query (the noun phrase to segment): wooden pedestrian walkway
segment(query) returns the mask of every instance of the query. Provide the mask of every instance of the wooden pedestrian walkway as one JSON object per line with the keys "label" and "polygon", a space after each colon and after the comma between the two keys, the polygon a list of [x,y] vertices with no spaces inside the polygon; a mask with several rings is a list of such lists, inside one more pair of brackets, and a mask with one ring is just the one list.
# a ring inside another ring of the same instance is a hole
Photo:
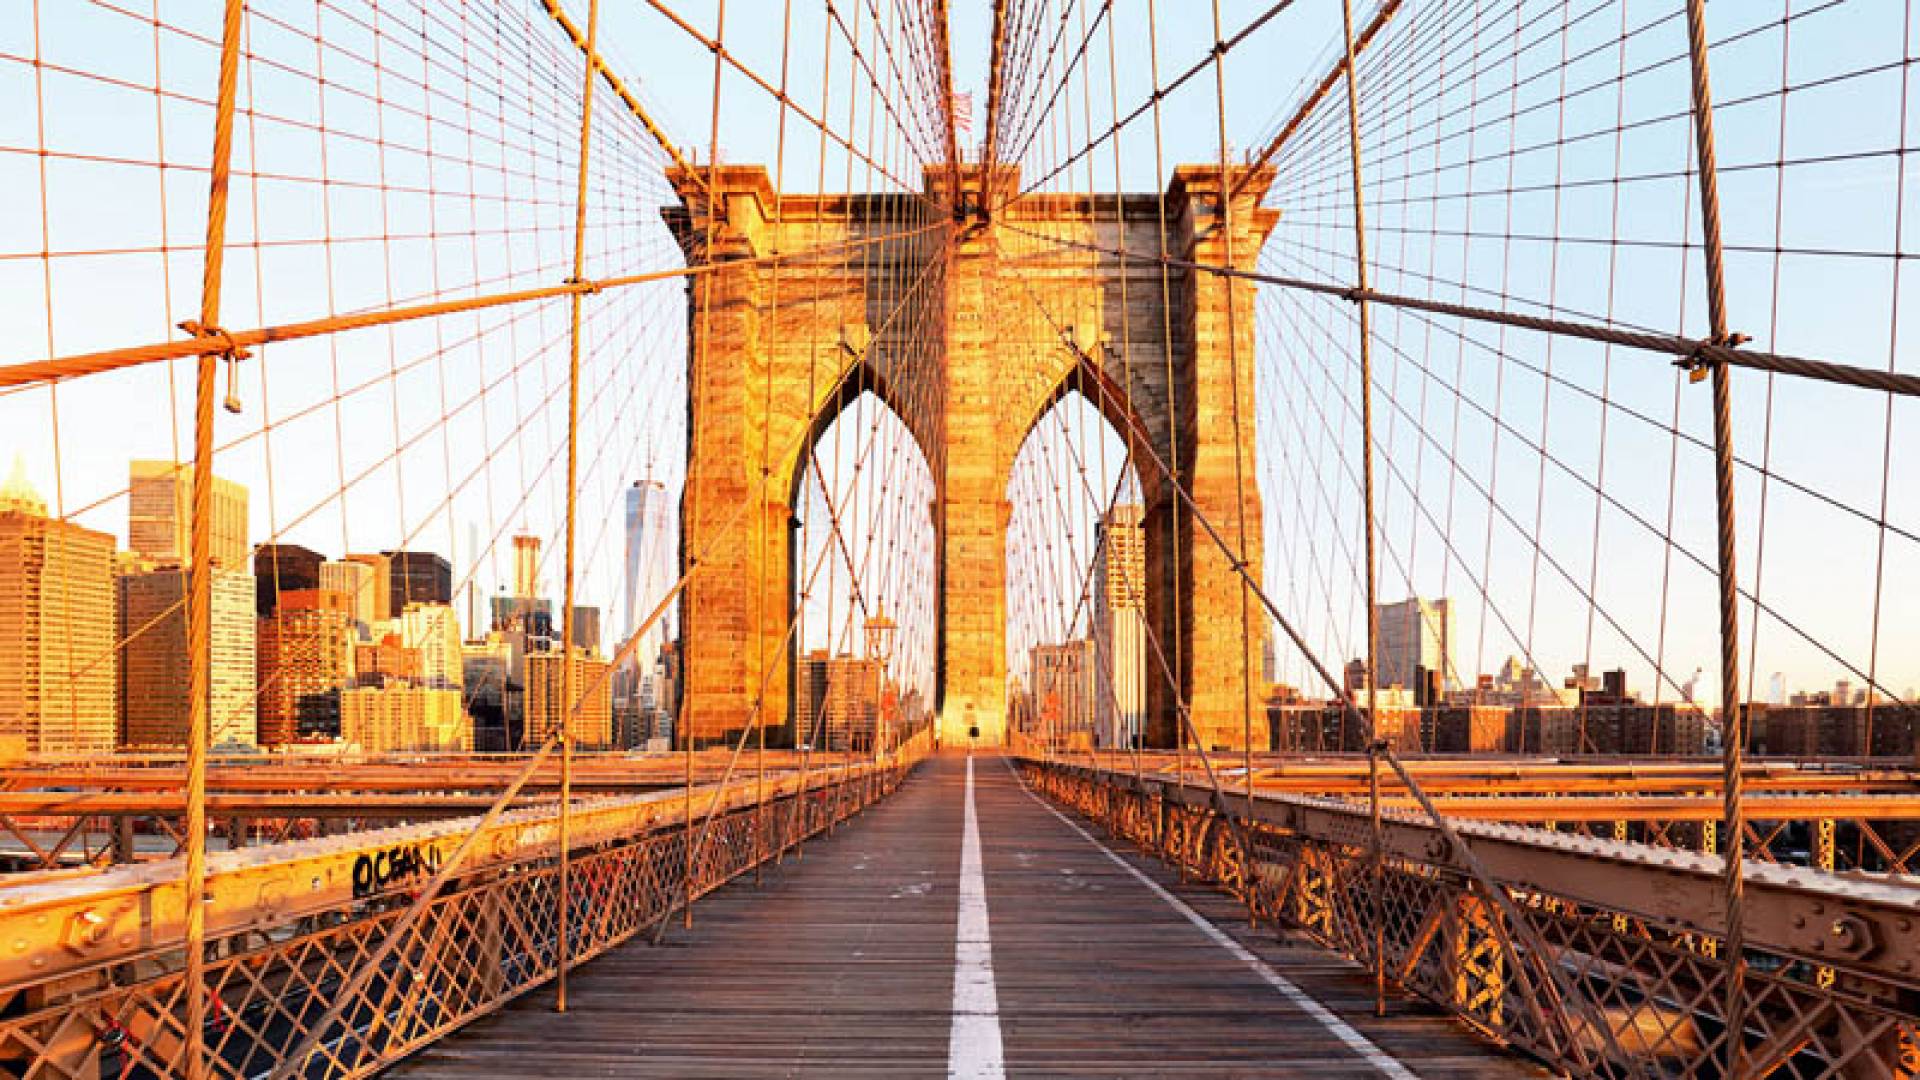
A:
{"label": "wooden pedestrian walkway", "polygon": [[1106,846],[1026,791],[1003,758],[982,755],[972,761],[950,754],[925,763],[897,794],[767,873],[759,888],[748,878],[699,903],[691,932],[674,925],[662,947],[635,942],[584,967],[570,979],[570,1012],[556,1016],[546,989],[434,1045],[395,1071],[404,1077],[935,1077],[939,1076],[1400,1077],[1499,1078],[1545,1074],[1487,1046],[1444,1015],[1398,1000],[1384,1019],[1374,1018],[1367,974],[1311,945],[1251,932],[1233,902],[1205,888],[1181,886],[1155,862]]}

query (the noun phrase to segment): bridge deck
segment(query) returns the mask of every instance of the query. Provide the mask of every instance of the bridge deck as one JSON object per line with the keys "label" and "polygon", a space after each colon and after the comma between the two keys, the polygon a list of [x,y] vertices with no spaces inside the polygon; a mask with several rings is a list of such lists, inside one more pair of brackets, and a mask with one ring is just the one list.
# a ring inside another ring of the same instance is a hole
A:
{"label": "bridge deck", "polygon": [[[570,1015],[557,1017],[545,990],[441,1043],[397,1071],[408,1078],[561,1076],[662,1077],[995,1075],[989,1038],[972,1040],[969,1060],[949,1059],[956,1008],[956,936],[960,929],[968,762],[949,755],[929,762],[897,795],[769,874],[762,888],[738,884],[701,903],[691,933],[674,926],[665,948],[633,943],[575,973]],[[1024,790],[1002,759],[982,756],[973,763],[979,865],[989,919],[990,949],[959,949],[990,964],[993,995],[973,991],[959,1008],[975,1032],[998,1030],[1007,1074],[1103,1076],[1501,1077],[1541,1073],[1479,1043],[1452,1021],[1404,1001],[1376,1020],[1365,974],[1311,946],[1251,933],[1232,901],[1204,889],[1182,887],[1156,863],[1108,851]]]}

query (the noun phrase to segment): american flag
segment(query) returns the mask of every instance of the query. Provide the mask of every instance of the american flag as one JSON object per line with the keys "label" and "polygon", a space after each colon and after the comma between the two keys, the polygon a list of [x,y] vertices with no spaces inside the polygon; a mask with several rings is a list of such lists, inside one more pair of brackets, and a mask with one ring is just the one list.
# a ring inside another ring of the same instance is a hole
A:
{"label": "american flag", "polygon": [[962,92],[954,95],[953,106],[953,118],[956,140],[964,142],[971,133],[973,110],[973,100],[971,92]]}

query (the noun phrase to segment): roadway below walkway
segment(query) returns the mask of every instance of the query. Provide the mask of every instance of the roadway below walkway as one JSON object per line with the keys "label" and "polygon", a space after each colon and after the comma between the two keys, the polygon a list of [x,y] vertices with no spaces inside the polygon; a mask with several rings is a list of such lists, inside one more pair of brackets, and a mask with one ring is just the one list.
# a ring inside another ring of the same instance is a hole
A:
{"label": "roadway below walkway", "polygon": [[1368,974],[1306,942],[1248,932],[1242,908],[1208,888],[1180,885],[1159,863],[1103,843],[1026,791],[1003,758],[966,756],[949,754],[925,763],[897,794],[768,872],[758,888],[749,877],[698,903],[691,932],[675,923],[662,947],[636,941],[579,969],[570,980],[570,1012],[556,1016],[548,987],[446,1039],[394,1071],[404,1077],[1082,1077],[1522,1077],[1542,1072],[1485,1046],[1451,1019],[1413,1002],[1395,1001],[1387,1018],[1374,1018]]}

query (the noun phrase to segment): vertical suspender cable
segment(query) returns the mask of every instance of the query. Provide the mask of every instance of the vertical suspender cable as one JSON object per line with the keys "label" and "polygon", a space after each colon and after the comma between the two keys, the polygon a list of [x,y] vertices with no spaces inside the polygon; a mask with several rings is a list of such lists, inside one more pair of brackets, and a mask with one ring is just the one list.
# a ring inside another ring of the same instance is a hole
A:
{"label": "vertical suspender cable", "polygon": [[[1733,450],[1730,411],[1730,369],[1724,357],[1707,360],[1711,382],[1717,506],[1718,576],[1721,652],[1721,689],[1725,835],[1724,852],[1726,1076],[1736,1080],[1745,1075],[1744,1048],[1743,862],[1744,817],[1741,769],[1745,729],[1739,697],[1739,659]],[[1727,328],[1724,270],[1703,0],[1686,0],[1693,111],[1697,153],[1710,340],[1715,347],[1735,344]]]}
{"label": "vertical suspender cable", "polygon": [[1366,650],[1367,740],[1372,743],[1378,731],[1376,705],[1378,624],[1373,433],[1373,383],[1370,341],[1370,308],[1365,296],[1369,288],[1356,84],[1351,0],[1341,0],[1347,62],[1344,66],[1346,89],[1354,224],[1356,300],[1362,404],[1362,459],[1364,563],[1366,602]]}
{"label": "vertical suspender cable", "polygon": [[[211,657],[213,432],[217,353],[203,353],[197,359],[190,555],[190,593],[188,605],[189,719],[187,736],[186,861],[182,902],[185,907],[185,1075],[191,1080],[204,1076],[205,970],[206,790],[206,766],[211,724]],[[232,135],[243,10],[242,0],[227,0],[224,11],[213,140],[201,305],[198,322],[186,328],[198,335],[217,335],[224,259]]]}
{"label": "vertical suspender cable", "polygon": [[[717,10],[708,150],[709,154],[704,254],[709,263],[714,262],[713,248],[718,216],[725,208],[719,188],[719,133],[721,90],[725,61],[725,0],[720,0]],[[687,717],[691,710],[683,708],[685,784],[684,808],[683,927],[691,930],[694,889],[694,776],[695,730]],[[721,283],[717,274],[703,282],[699,297],[701,322],[698,346],[693,350],[696,390],[695,413],[696,420],[705,399],[708,351],[712,334],[712,313],[714,293]],[[699,520],[700,485],[693,485],[689,516],[697,529]],[[702,460],[702,469],[713,469],[713,463]],[[655,936],[664,931],[664,919]],[[821,120],[824,132],[825,116]]]}
{"label": "vertical suspender cable", "polygon": [[1377,762],[1379,745],[1377,703],[1378,600],[1377,595],[1373,415],[1373,382],[1370,341],[1370,310],[1364,295],[1369,289],[1352,9],[1352,0],[1341,0],[1345,52],[1344,79],[1346,87],[1348,140],[1353,202],[1355,281],[1360,298],[1356,302],[1362,404],[1361,415],[1366,642],[1365,678],[1367,739],[1371,766],[1373,855],[1373,956],[1377,1014],[1384,1015],[1385,958],[1384,953],[1384,853],[1378,798]]}
{"label": "vertical suspender cable", "polygon": [[[769,539],[767,517],[771,471],[769,433],[761,432],[760,490],[759,553],[759,595],[755,628],[756,650],[764,681],[766,673],[765,633]],[[765,748],[765,720],[758,722],[755,760],[756,786],[754,830],[755,884],[764,882],[765,849],[768,829]],[[785,162],[788,110],[782,106],[778,115],[774,174],[774,243],[776,252],[783,247]],[[791,49],[792,0],[784,0],[780,70],[780,94],[786,95],[789,84]],[[778,338],[779,284],[779,265],[776,261],[772,270],[770,308],[774,335]],[[772,415],[772,358],[770,346],[763,382],[762,415]],[[786,661],[795,645],[782,648],[775,661],[790,673],[794,667]],[[790,532],[783,522],[777,536],[790,541]],[[787,680],[789,702],[794,699],[795,687],[791,679]],[[790,569],[792,556],[783,552],[783,563]]]}
{"label": "vertical suspender cable", "polygon": [[[580,359],[581,355],[583,292],[571,293],[566,482],[566,505],[561,657],[562,682],[560,719],[561,783],[558,836],[559,849],[556,938],[556,1011],[566,1012],[569,952],[570,864],[570,814],[573,748],[571,721],[574,711],[575,590]],[[598,66],[597,39],[599,0],[589,0],[580,125],[571,283],[585,280],[585,241],[589,176],[592,109]]]}
{"label": "vertical suspender cable", "polygon": [[[1230,556],[1240,576],[1240,636],[1237,660],[1242,682],[1241,734],[1245,808],[1249,821],[1253,815],[1252,713],[1253,709],[1252,670],[1247,658],[1251,639],[1251,603],[1247,570],[1248,538],[1246,516],[1246,487],[1241,415],[1241,380],[1235,295],[1241,286],[1238,280],[1227,278],[1222,281],[1225,293],[1226,331],[1234,454],[1236,550]],[[1215,78],[1220,200],[1219,212],[1224,262],[1231,267],[1235,263],[1233,202],[1236,197],[1230,171],[1225,113],[1226,104],[1224,58],[1227,48],[1222,33],[1219,0],[1212,3],[1213,30],[1216,41],[1213,60]],[[1255,920],[1255,890],[1247,888],[1244,895],[1250,922]],[[1252,851],[1243,844],[1241,854],[1245,871],[1251,873]],[[1244,841],[1244,832],[1236,832]]]}
{"label": "vertical suspender cable", "polygon": [[[1167,422],[1169,452],[1166,470],[1170,492],[1169,505],[1170,594],[1166,601],[1171,615],[1173,656],[1172,670],[1174,707],[1178,711],[1185,671],[1178,586],[1180,578],[1180,521],[1183,511],[1177,495],[1180,479],[1177,384],[1174,375],[1170,266],[1169,261],[1161,85],[1158,71],[1157,14],[1154,0],[1147,0],[1149,71],[1153,90],[1151,108],[1154,143],[1157,256],[1165,385],[1168,393]],[[1185,754],[1181,723],[1172,725],[1172,738],[1176,752],[1176,784],[1185,789]],[[1182,882],[1186,879],[1184,862],[1178,866]]]}

